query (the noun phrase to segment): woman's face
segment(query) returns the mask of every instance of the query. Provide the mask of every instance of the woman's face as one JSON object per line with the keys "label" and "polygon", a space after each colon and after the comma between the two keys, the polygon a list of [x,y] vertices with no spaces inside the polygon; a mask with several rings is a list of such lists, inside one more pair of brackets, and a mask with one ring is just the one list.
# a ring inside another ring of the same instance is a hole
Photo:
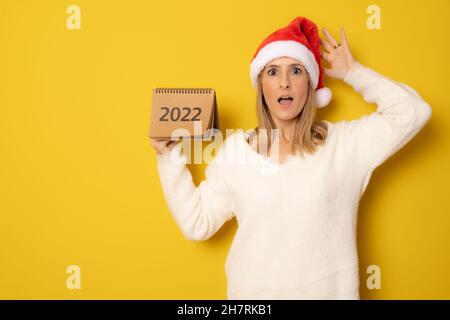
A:
{"label": "woman's face", "polygon": [[[288,57],[283,57],[272,60],[268,63],[262,71],[261,79],[262,91],[272,117],[283,121],[294,119],[301,112],[307,98],[308,90],[308,84],[309,78],[305,68],[299,60]],[[288,100],[280,98],[285,96],[291,97]]]}

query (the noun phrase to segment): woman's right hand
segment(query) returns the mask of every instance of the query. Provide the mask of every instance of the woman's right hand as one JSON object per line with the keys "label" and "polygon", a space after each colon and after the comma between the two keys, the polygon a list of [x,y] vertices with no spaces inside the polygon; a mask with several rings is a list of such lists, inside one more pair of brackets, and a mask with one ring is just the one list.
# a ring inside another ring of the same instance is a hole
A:
{"label": "woman's right hand", "polygon": [[180,141],[173,141],[169,140],[159,139],[150,138],[152,146],[159,155],[162,155],[171,151],[176,145]]}

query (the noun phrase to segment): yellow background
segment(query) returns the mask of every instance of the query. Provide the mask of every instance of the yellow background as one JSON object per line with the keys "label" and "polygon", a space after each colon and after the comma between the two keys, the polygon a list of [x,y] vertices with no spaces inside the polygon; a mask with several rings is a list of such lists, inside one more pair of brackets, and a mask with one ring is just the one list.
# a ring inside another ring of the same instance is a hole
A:
{"label": "yellow background", "polygon": [[[339,27],[344,25],[353,56],[360,62],[393,79],[406,83],[417,90],[433,109],[432,119],[414,140],[375,171],[360,205],[358,241],[361,272],[361,298],[366,299],[450,299],[450,216],[448,190],[450,151],[450,112],[448,100],[450,2],[446,0],[418,1],[259,1],[0,1],[0,299],[107,299],[226,298],[225,258],[237,227],[235,219],[228,223],[208,242],[190,242],[185,240],[171,216],[162,194],[154,152],[147,137],[151,107],[151,89],[155,87],[212,87],[216,89],[221,128],[250,128],[256,126],[255,95],[249,79],[250,60],[259,43],[269,34],[300,15],[308,17],[339,39]],[[334,93],[333,103],[319,112],[319,118],[334,121],[357,118],[375,110],[375,105],[367,104],[351,87],[337,80],[325,78]],[[379,264],[382,274],[380,291],[365,288],[366,267]],[[66,267],[73,264],[81,266],[81,290],[69,290],[66,286]],[[71,3],[81,7],[81,31],[66,28],[67,8]],[[376,3],[381,9],[381,30],[368,30],[366,7]],[[197,184],[204,178],[204,165],[190,166]]]}

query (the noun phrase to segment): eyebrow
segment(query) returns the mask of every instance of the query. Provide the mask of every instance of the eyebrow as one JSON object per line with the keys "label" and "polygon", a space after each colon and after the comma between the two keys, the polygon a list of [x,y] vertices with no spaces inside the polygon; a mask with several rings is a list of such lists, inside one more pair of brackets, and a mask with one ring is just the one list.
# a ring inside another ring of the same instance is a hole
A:
{"label": "eyebrow", "polygon": [[[302,67],[304,66],[298,63],[294,63],[288,66],[290,66],[290,67],[294,66],[298,66]],[[278,65],[272,64],[265,67],[267,68],[274,67],[278,68],[280,66]]]}

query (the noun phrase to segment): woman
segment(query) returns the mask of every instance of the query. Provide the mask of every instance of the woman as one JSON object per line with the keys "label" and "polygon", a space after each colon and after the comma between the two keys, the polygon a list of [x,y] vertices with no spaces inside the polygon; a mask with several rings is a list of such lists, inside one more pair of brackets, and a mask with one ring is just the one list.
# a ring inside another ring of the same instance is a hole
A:
{"label": "woman", "polygon": [[[152,140],[153,145],[157,151],[158,167],[163,190],[170,210],[186,238],[194,240],[207,240],[227,221],[236,216],[239,226],[226,261],[227,299],[359,299],[359,271],[356,243],[356,228],[358,204],[374,169],[411,140],[430,118],[431,108],[416,91],[405,84],[394,81],[364,66],[352,57],[343,28],[341,30],[342,46],[324,29],[327,40],[319,38],[316,25],[305,17],[297,17],[286,27],[275,31],[262,42],[252,59],[250,75],[257,92],[258,127],[249,133],[241,130],[227,138],[206,170],[206,178],[196,188],[186,165],[186,156],[182,155],[183,162],[173,162],[171,156],[180,152],[180,143]],[[331,91],[323,85],[323,74],[342,80],[361,94],[366,102],[376,103],[378,110],[357,120],[334,122],[315,122],[315,109],[326,106],[331,99]],[[264,161],[256,164],[218,162],[225,155],[260,155]],[[261,174],[261,166],[268,163],[276,164],[278,169],[274,174]],[[330,62],[331,68],[323,70],[320,58]],[[327,50],[320,52],[320,43]]]}

